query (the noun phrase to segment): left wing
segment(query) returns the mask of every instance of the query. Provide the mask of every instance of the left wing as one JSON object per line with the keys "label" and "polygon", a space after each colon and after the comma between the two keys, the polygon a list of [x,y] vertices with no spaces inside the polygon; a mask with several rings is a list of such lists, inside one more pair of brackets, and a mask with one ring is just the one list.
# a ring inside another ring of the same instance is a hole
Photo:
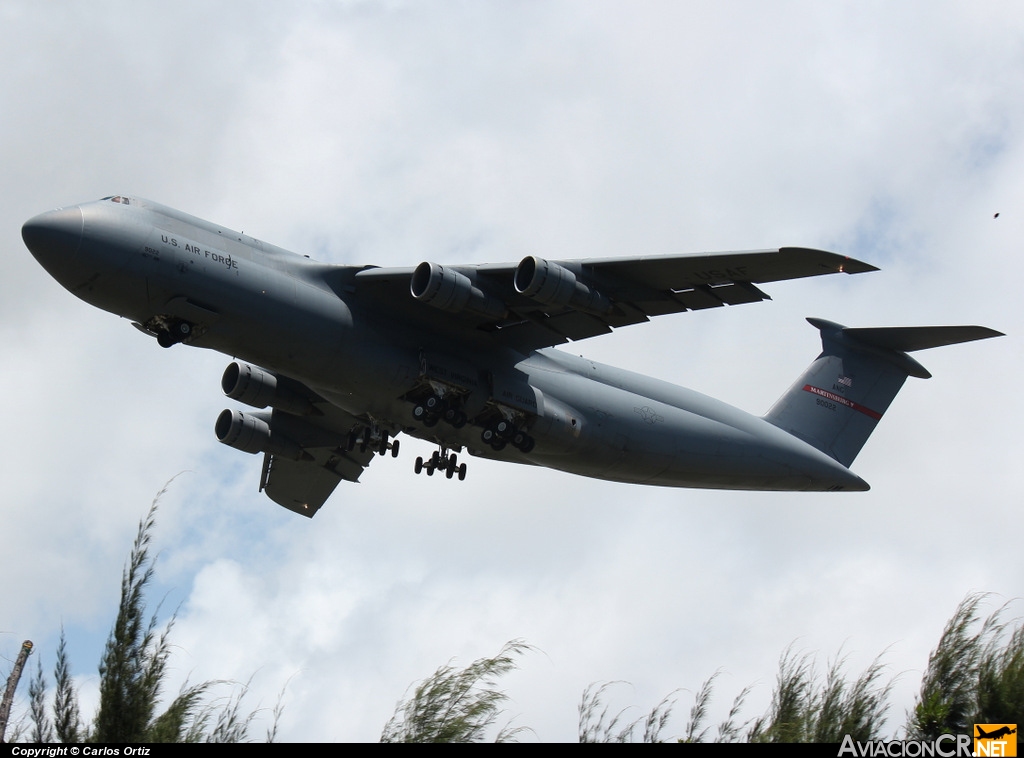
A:
{"label": "left wing", "polygon": [[813,249],[789,247],[780,249],[713,254],[547,261],[530,255],[518,264],[489,264],[451,267],[425,262],[414,268],[365,268],[354,275],[351,285],[355,294],[371,306],[375,304],[456,333],[474,329],[492,333],[493,338],[519,350],[528,351],[610,332],[612,328],[643,322],[653,316],[771,299],[756,284],[834,273],[859,273],[877,270],[874,266],[841,255]]}
{"label": "left wing", "polygon": [[276,409],[272,412],[270,426],[274,434],[294,444],[293,451],[265,452],[260,487],[273,501],[297,513],[312,518],[342,480],[355,482],[374,457],[377,448],[364,444],[356,444],[355,435],[361,427],[368,436],[369,430],[360,419],[325,402],[328,411],[319,417],[298,416]]}
{"label": "left wing", "polygon": [[342,480],[356,481],[377,452],[398,454],[398,441],[388,442],[389,433],[397,430],[383,427],[367,417],[356,416],[338,407],[296,380],[236,361],[228,366],[222,379],[222,387],[228,397],[258,409],[272,407],[270,411],[223,411],[217,420],[216,435],[222,443],[249,453],[264,452],[264,464],[259,488],[275,502],[299,514],[312,517]]}

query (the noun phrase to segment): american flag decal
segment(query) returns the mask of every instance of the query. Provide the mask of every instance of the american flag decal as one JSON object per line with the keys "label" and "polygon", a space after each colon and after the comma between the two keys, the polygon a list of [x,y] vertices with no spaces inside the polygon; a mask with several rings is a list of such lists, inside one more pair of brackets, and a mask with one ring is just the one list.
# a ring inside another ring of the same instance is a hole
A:
{"label": "american flag decal", "polygon": [[853,381],[851,377],[840,375],[837,380],[837,384],[843,385],[847,387],[852,387]]}

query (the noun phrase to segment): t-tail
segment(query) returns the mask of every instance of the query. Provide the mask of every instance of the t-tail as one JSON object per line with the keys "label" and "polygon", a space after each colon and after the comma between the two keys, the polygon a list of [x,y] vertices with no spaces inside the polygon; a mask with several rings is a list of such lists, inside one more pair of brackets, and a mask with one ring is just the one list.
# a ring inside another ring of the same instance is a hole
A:
{"label": "t-tail", "polygon": [[872,328],[850,328],[823,319],[809,318],[809,322],[821,331],[823,351],[804,373],[774,405],[764,417],[770,423],[801,439],[849,468],[908,377],[930,378],[931,374],[906,353],[925,349],[1000,336],[1000,332],[980,326],[940,326]]}

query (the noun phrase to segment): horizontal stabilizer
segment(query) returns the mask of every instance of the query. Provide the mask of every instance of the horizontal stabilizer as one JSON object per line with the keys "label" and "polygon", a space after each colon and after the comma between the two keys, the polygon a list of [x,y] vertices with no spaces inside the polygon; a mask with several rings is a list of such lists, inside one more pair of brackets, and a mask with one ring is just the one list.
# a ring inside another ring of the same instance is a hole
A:
{"label": "horizontal stabilizer", "polygon": [[[1005,335],[992,329],[978,326],[931,326],[922,327],[843,328],[843,333],[859,341],[866,342],[881,348],[906,352],[910,352]],[[815,324],[816,319],[808,319],[811,323]]]}
{"label": "horizontal stabilizer", "polygon": [[771,423],[830,455],[845,466],[850,466],[908,377],[930,378],[930,373],[907,353],[919,350],[1000,336],[1000,332],[980,326],[944,326],[865,328],[849,328],[824,319],[808,318],[809,322],[821,331],[823,351],[804,373],[775,404],[764,418]]}

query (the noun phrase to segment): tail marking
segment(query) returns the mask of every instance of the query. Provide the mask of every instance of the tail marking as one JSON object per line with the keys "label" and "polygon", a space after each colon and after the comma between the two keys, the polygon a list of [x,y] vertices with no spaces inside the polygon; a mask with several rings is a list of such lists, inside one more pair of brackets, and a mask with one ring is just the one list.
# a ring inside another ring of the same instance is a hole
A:
{"label": "tail marking", "polygon": [[860,412],[877,421],[882,418],[882,414],[844,397],[814,386],[810,384],[806,384],[803,388],[803,390],[819,396],[835,403],[843,405],[853,410]]}

